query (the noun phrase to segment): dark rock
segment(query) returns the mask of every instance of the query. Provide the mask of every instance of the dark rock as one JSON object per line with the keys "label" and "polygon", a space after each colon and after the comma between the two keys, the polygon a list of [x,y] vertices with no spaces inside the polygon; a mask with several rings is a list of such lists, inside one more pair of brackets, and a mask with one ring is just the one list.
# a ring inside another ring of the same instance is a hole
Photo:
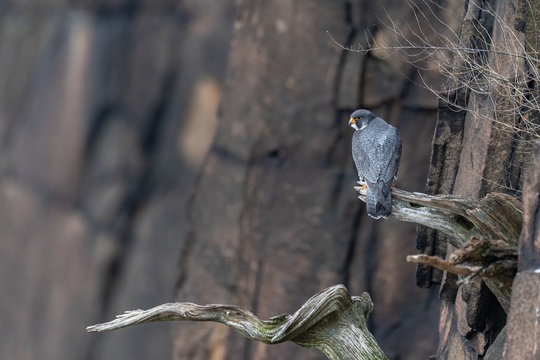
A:
{"label": "dark rock", "polygon": [[496,339],[493,343],[489,348],[485,355],[484,360],[498,360],[503,359],[505,351],[507,332],[505,327],[499,334]]}
{"label": "dark rock", "polygon": [[[7,294],[0,301],[0,359],[125,359],[172,358],[170,325],[152,325],[103,336],[85,335],[84,327],[134,307],[149,307],[172,300],[177,276],[178,255],[185,244],[187,231],[185,210],[194,181],[210,142],[201,140],[193,152],[185,151],[188,122],[200,115],[205,118],[201,123],[212,124],[222,84],[234,18],[234,1],[135,1],[127,0],[77,1],[49,0],[37,2],[0,0],[0,194],[3,206],[0,211],[3,239],[0,243],[0,277]],[[196,89],[201,84],[213,84],[202,111],[196,100],[201,98]],[[207,137],[214,136],[210,125]]]}
{"label": "dark rock", "polygon": [[540,351],[538,348],[540,344],[540,339],[538,339],[540,306],[539,302],[540,296],[540,273],[533,271],[519,272],[514,280],[513,287],[510,313],[508,321],[507,330],[506,352],[504,358],[505,360],[530,359],[540,359]]}
{"label": "dark rock", "polygon": [[[513,120],[503,114],[515,114],[520,110],[505,107],[510,105],[502,99],[476,93],[474,83],[467,85],[457,76],[451,78],[447,84],[448,91],[441,96],[451,101],[441,104],[433,143],[432,160],[426,190],[432,193],[449,193],[477,198],[481,198],[490,192],[502,192],[518,197],[522,194],[523,168],[528,164],[530,153],[530,140],[527,135],[521,136],[519,129],[510,131],[503,126],[497,125],[494,119],[507,124],[514,124]],[[499,0],[483,2],[467,2],[460,38],[461,44],[485,50],[494,44],[504,43],[505,27],[512,28],[516,9],[510,1]],[[498,305],[493,303],[493,297],[487,293],[483,286],[476,291],[472,288],[461,292],[466,296],[467,306],[456,305],[457,317],[464,320],[459,328],[461,332],[460,336],[472,341],[473,336],[479,340],[468,356],[472,359],[482,354],[492,343],[504,324],[505,317]],[[448,321],[454,321],[453,317],[441,317],[441,329],[451,329],[441,335],[440,355],[450,358],[463,354],[463,341],[457,341],[455,331]],[[445,248],[440,246],[445,240],[434,232],[420,231],[417,242],[420,249],[431,255],[446,256]],[[472,63],[480,66],[489,66],[501,64],[494,53],[490,58],[481,56],[465,59],[456,56],[455,69],[469,69]],[[436,282],[428,270],[419,268],[417,282],[424,286]],[[442,283],[443,295],[452,294],[452,283]],[[506,77],[509,67],[497,65],[496,73]],[[481,337],[472,330],[484,333]],[[478,39],[490,39],[487,41],[478,41]]]}
{"label": "dark rock", "polygon": [[[196,190],[190,214],[193,233],[182,255],[178,301],[237,303],[263,317],[293,310],[320,288],[344,282],[353,294],[369,291],[376,306],[370,321],[376,337],[385,351],[405,359],[425,358],[434,351],[433,319],[437,317],[436,291],[425,292],[414,287],[414,269],[403,261],[404,255],[414,252],[414,243],[402,240],[414,237],[415,226],[389,221],[376,222],[368,219],[352,188],[357,178],[350,153],[351,130],[346,121],[354,107],[370,106],[374,112],[400,128],[404,144],[398,187],[421,190],[425,177],[436,109],[422,91],[413,91],[414,85],[400,76],[399,72],[416,73],[417,69],[397,58],[387,59],[345,51],[324,36],[315,36],[325,29],[339,42],[354,44],[364,39],[363,30],[370,30],[376,13],[384,16],[384,8],[397,16],[404,8],[393,4],[336,2],[288,1],[277,3],[240,1],[228,76],[215,139]],[[241,337],[207,324],[177,324],[175,328],[175,355],[177,359],[207,359],[220,353],[223,358],[292,359],[320,359],[321,354],[287,344],[271,346],[245,342]],[[217,339],[208,344],[207,338]],[[392,34],[386,29],[383,36]]]}

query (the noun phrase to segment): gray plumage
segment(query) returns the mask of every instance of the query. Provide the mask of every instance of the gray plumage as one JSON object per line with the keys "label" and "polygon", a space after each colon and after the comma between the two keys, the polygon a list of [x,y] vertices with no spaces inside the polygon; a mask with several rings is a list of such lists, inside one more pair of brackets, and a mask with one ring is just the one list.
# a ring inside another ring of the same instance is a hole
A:
{"label": "gray plumage", "polygon": [[352,154],[360,180],[364,180],[367,186],[366,197],[367,214],[376,219],[389,217],[392,208],[391,191],[391,185],[397,174],[399,166],[401,153],[401,139],[397,129],[367,110],[361,109],[354,112],[351,116],[349,123],[355,130],[352,140]]}

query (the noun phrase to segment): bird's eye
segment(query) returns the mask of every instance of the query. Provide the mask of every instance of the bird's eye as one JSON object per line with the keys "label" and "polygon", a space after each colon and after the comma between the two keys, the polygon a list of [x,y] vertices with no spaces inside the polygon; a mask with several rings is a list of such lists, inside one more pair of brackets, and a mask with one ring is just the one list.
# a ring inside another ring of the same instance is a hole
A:
{"label": "bird's eye", "polygon": [[354,119],[356,120],[360,120],[362,118],[358,117],[356,118]]}

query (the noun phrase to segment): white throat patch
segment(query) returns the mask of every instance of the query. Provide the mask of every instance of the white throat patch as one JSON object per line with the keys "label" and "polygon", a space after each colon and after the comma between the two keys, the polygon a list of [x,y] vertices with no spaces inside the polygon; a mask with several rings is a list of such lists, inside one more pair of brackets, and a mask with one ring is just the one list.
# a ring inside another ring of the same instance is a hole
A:
{"label": "white throat patch", "polygon": [[359,130],[358,125],[357,127],[356,123],[354,123],[350,126],[352,127],[356,130]]}

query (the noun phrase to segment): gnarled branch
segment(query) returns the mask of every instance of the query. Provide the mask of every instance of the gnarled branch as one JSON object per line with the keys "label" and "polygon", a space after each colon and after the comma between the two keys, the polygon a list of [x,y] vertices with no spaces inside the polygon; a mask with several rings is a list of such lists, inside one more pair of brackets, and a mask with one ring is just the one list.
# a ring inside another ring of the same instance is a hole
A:
{"label": "gnarled branch", "polygon": [[[452,245],[457,248],[462,248],[456,254],[462,257],[467,254],[461,261],[452,260],[448,261],[434,257],[418,255],[409,257],[408,261],[430,265],[454,273],[471,276],[481,276],[489,288],[499,301],[504,310],[508,312],[510,305],[511,289],[507,286],[511,279],[507,279],[514,270],[518,242],[521,231],[523,218],[522,205],[519,200],[509,195],[500,193],[491,193],[482,199],[478,200],[456,195],[439,195],[433,196],[421,193],[412,192],[392,188],[392,212],[390,217],[398,220],[420,224],[440,231],[446,234]],[[366,202],[366,192],[358,185],[355,190],[359,192],[359,199]],[[507,257],[515,254],[513,261]],[[360,186],[365,184],[359,181]],[[504,253],[504,259],[500,256]]]}
{"label": "gnarled branch", "polygon": [[191,303],[168,303],[146,310],[129,311],[108,322],[87,327],[87,331],[92,332],[108,331],[146,322],[179,320],[219,322],[233,328],[248,338],[270,344],[292,341],[302,346],[319,348],[329,359],[375,359],[387,359],[366,326],[366,320],[373,307],[369,294],[365,293],[360,296],[350,296],[344,285],[337,285],[326,289],[313,296],[294,314],[277,316],[266,320],[261,320],[250,312],[239,307],[230,305],[199,305]]}
{"label": "gnarled branch", "polygon": [[[456,248],[466,244],[471,236],[502,240],[512,246],[517,246],[518,241],[521,231],[523,215],[521,201],[509,195],[501,193],[491,193],[482,199],[476,200],[467,197],[452,195],[439,195],[433,196],[416,192],[409,192],[394,188],[392,188],[392,213],[389,217],[402,221],[411,222],[429,227],[440,231],[448,235],[450,241]],[[366,202],[366,192],[358,186],[354,189],[359,192],[359,199]],[[360,186],[365,184],[359,181]]]}

